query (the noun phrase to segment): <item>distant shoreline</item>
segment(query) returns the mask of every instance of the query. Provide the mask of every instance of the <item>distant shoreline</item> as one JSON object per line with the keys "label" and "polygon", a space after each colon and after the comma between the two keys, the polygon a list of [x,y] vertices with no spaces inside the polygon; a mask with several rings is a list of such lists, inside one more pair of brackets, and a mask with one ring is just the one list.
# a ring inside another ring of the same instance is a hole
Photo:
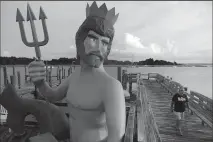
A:
{"label": "distant shoreline", "polygon": [[[140,67],[175,67],[173,68],[178,67],[212,67],[212,65],[133,65],[135,66],[129,65],[103,65],[106,67],[120,66],[125,67],[133,67],[133,68],[137,67],[135,68]],[[77,67],[81,65],[75,65],[69,64],[71,65],[67,64],[61,64],[59,65],[47,65],[50,66],[73,66]],[[22,64],[24,65],[22,65],[18,64],[16,65],[0,65],[1,67],[5,66],[9,67],[18,66],[22,67],[23,66],[29,66],[27,65]]]}

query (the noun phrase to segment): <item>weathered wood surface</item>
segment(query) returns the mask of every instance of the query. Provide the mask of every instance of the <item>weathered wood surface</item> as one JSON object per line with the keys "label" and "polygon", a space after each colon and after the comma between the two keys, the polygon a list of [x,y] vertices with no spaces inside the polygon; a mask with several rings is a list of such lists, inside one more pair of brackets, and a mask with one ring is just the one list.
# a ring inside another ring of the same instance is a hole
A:
{"label": "weathered wood surface", "polygon": [[138,121],[137,119],[138,125],[137,124],[138,133],[138,142],[161,142],[161,139],[159,135],[160,135],[157,127],[153,112],[150,104],[148,98],[146,90],[144,85],[140,85],[138,89],[139,89],[138,93],[139,98],[138,103],[138,109],[141,109],[139,110],[138,111]]}
{"label": "weathered wood surface", "polygon": [[[187,93],[185,92],[187,96],[189,99],[189,104],[190,110],[194,113],[201,119],[203,124],[205,123],[206,124],[210,127],[212,128],[213,121],[212,112],[212,100],[210,98],[203,96],[203,95],[193,91],[190,91],[190,93]],[[159,82],[167,91],[173,95],[178,91],[180,87],[184,87],[182,85],[174,81],[172,81],[168,79],[164,78],[165,79],[159,80],[157,77],[157,82]],[[161,76],[160,74],[159,76]]]}
{"label": "weathered wood surface", "polygon": [[[187,96],[189,99],[189,105],[191,112],[197,115],[202,121],[203,126],[205,124],[212,128],[213,123],[212,110],[212,99],[209,98],[201,94],[194,91],[190,91],[190,93],[185,92]],[[154,79],[159,83],[172,95],[173,95],[179,91],[179,89],[185,87],[179,83],[171,80],[171,79],[165,77],[157,73],[149,73],[148,75],[150,79]]]}
{"label": "weathered wood surface", "polygon": [[128,117],[127,122],[126,130],[124,140],[124,142],[133,142],[134,132],[135,128],[134,130],[135,124],[135,117],[136,107],[135,105],[131,105],[130,108]]}
{"label": "weathered wood surface", "polygon": [[148,96],[149,103],[151,107],[160,135],[162,142],[186,142],[190,141],[197,142],[212,142],[213,140],[212,133],[212,129],[205,125],[204,127],[201,123],[201,119],[195,115],[191,115],[191,113],[187,112],[185,114],[185,121],[183,127],[183,136],[178,136],[176,130],[175,126],[176,124],[176,120],[174,115],[170,110],[171,101],[172,97],[165,88],[163,88],[160,84],[155,81],[157,80],[144,80],[144,82]]}

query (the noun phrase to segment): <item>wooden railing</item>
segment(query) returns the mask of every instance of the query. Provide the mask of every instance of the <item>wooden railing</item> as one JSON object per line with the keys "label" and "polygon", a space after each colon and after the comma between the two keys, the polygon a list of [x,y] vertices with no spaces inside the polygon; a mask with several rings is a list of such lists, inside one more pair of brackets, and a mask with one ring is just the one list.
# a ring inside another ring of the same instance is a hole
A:
{"label": "wooden railing", "polygon": [[136,107],[134,104],[130,106],[130,109],[128,113],[129,113],[128,116],[127,120],[127,124],[125,133],[124,142],[133,142],[135,130],[135,117]]}
{"label": "wooden railing", "polygon": [[[192,115],[194,112],[201,120],[203,125],[206,124],[210,127],[212,128],[213,121],[212,114],[213,114],[212,107],[212,99],[208,98],[201,94],[194,91],[190,91],[190,93],[185,92],[189,100],[189,107],[191,111]],[[167,91],[173,95],[178,92],[181,87],[185,88],[184,86],[177,82],[173,81],[172,80],[165,77],[159,74],[153,73],[155,74],[150,73],[150,78],[155,78],[157,82],[159,82]]]}
{"label": "wooden railing", "polygon": [[193,114],[194,112],[202,121],[203,126],[205,124],[206,124],[210,127],[212,128],[213,121],[212,114],[213,116],[212,109],[212,100],[196,92],[192,91],[190,91],[190,94],[186,94],[189,96],[189,102],[190,108]]}
{"label": "wooden railing", "polygon": [[[151,106],[147,97],[147,94],[146,89],[144,85],[140,85],[138,89],[139,89],[138,93],[139,98],[137,108],[137,126],[138,142],[161,142],[161,140],[159,132],[157,127],[156,122],[154,119],[154,116],[152,111]],[[142,82],[141,84],[143,84]]]}

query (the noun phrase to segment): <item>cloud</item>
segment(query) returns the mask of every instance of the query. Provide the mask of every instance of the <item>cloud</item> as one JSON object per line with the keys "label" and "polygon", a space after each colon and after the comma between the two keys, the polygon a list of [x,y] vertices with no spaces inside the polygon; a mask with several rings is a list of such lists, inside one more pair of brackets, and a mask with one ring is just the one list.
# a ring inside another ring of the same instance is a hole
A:
{"label": "cloud", "polygon": [[[139,61],[148,58],[153,57],[172,61],[180,59],[189,60],[187,61],[198,60],[210,60],[212,56],[212,30],[212,2],[208,2],[200,1],[196,2],[184,1],[163,2],[143,1],[134,2],[130,1],[123,2],[115,1],[107,1],[106,4],[108,9],[115,8],[116,13],[120,13],[117,21],[115,25],[115,36],[110,55],[115,57],[116,59],[123,58],[129,58],[133,54]],[[45,10],[45,12],[48,17],[47,24],[50,39],[45,48],[41,47],[42,53],[42,57],[47,58],[70,57],[75,57],[76,53],[75,46],[75,35],[80,25],[85,20],[85,13],[86,1],[76,2],[71,1],[67,2],[35,2],[30,2],[35,15],[39,15],[39,10],[40,4]],[[6,54],[6,56],[10,55],[17,56],[31,57],[35,56],[34,49],[26,47],[21,40],[19,28],[16,21],[14,22],[16,10],[19,7],[23,15],[26,19],[26,12],[24,12],[27,2],[16,2],[8,1],[1,4],[1,27],[2,31],[1,42],[2,55]],[[43,30],[39,20],[35,22],[39,40],[43,39],[42,34]],[[29,25],[26,25],[25,28],[28,40],[32,40],[31,30]],[[198,56],[195,52],[200,49],[210,49],[208,56],[206,53]],[[103,2],[98,2],[99,7]],[[10,34],[12,30],[14,34]],[[76,13],[72,11],[78,11]],[[5,53],[2,51],[8,51]]]}
{"label": "cloud", "polygon": [[10,52],[5,50],[5,52],[4,50],[2,56],[6,57],[10,57],[11,56]]}
{"label": "cloud", "polygon": [[175,57],[178,53],[179,52],[177,47],[175,45],[176,42],[174,40],[170,40],[168,39],[166,43],[166,46],[168,53],[174,55]]}
{"label": "cloud", "polygon": [[169,3],[174,5],[179,4],[179,1],[169,1]]}
{"label": "cloud", "polygon": [[125,43],[130,46],[136,48],[144,48],[144,47],[141,42],[141,39],[140,38],[133,35],[129,33],[125,33]]}
{"label": "cloud", "polygon": [[72,49],[75,49],[75,46],[72,45],[68,48]]}
{"label": "cloud", "polygon": [[153,53],[158,54],[162,53],[162,47],[160,45],[153,43],[150,45],[151,50],[152,48]]}

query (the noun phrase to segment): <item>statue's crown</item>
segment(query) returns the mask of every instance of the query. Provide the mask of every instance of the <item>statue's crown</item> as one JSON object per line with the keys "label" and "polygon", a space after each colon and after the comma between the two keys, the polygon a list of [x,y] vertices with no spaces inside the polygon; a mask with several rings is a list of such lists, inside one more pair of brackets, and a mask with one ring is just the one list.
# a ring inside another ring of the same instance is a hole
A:
{"label": "statue's crown", "polygon": [[115,15],[115,8],[112,8],[112,9],[108,11],[108,10],[105,3],[103,4],[98,8],[98,7],[95,1],[94,1],[90,7],[89,8],[89,4],[87,2],[86,13],[86,17],[91,16],[95,16],[103,18],[109,22],[113,25],[114,25],[119,15],[119,13]]}

